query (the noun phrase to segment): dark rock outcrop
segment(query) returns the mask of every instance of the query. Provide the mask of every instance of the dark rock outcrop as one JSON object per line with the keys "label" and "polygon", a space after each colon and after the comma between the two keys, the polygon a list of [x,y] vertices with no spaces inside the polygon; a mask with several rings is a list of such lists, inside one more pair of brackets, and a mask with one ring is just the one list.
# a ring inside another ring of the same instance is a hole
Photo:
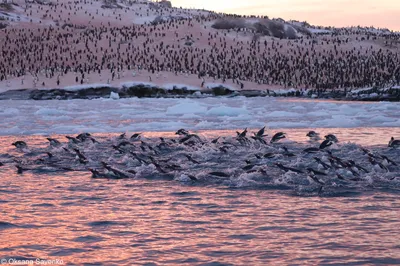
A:
{"label": "dark rock outcrop", "polygon": [[240,18],[222,18],[224,19],[219,19],[213,23],[212,28],[217,29],[227,30],[231,29],[235,29],[246,28],[246,24],[244,20]]}
{"label": "dark rock outcrop", "polygon": [[260,19],[256,22],[252,23],[247,23],[245,18],[229,17],[227,18],[221,18],[215,21],[211,28],[224,30],[237,29],[246,29],[250,30],[256,34],[257,38],[261,36],[270,36],[283,39],[294,39],[298,38],[297,32],[306,35],[312,35],[306,28],[299,26],[295,26],[280,19],[276,20],[272,20],[267,18]]}
{"label": "dark rock outcrop", "polygon": [[163,0],[159,2],[159,6],[160,5],[166,8],[172,8],[172,4],[171,1]]}
{"label": "dark rock outcrop", "polygon": [[396,87],[388,88],[384,89],[375,87],[370,89],[360,90],[333,89],[325,90],[318,89],[302,90],[297,90],[293,89],[285,91],[263,90],[244,90],[236,91],[220,85],[199,91],[195,90],[190,90],[186,87],[179,87],[175,86],[171,89],[167,89],[144,84],[137,84],[130,86],[124,86],[121,88],[112,87],[108,86],[88,88],[78,90],[58,89],[40,90],[42,89],[30,89],[10,90],[0,94],[0,100],[52,100],[85,99],[110,98],[111,92],[118,93],[120,98],[130,98],[134,97],[143,98],[167,98],[210,97],[218,96],[233,97],[237,96],[254,97],[263,97],[267,96],[274,97],[288,97],[341,100],[356,101],[387,101],[400,102],[400,88]]}
{"label": "dark rock outcrop", "polygon": [[106,9],[111,9],[118,8],[118,9],[122,8],[122,6],[118,4],[117,0],[106,0],[102,1],[105,3],[101,6],[101,8]]}
{"label": "dark rock outcrop", "polygon": [[3,11],[13,11],[14,9],[13,4],[11,3],[0,3],[0,10]]}

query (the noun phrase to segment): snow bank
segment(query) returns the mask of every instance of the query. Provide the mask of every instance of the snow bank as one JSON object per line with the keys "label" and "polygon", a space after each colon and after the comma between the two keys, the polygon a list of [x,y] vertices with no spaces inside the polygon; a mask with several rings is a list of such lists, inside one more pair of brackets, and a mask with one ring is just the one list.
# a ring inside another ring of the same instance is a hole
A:
{"label": "snow bank", "polygon": [[110,94],[110,98],[114,100],[120,99],[120,97],[118,93],[112,92]]}
{"label": "snow bank", "polygon": [[93,88],[112,87],[108,84],[83,84],[85,85],[80,85],[70,86],[64,87],[64,90],[74,92],[72,91],[77,91],[90,88]]}

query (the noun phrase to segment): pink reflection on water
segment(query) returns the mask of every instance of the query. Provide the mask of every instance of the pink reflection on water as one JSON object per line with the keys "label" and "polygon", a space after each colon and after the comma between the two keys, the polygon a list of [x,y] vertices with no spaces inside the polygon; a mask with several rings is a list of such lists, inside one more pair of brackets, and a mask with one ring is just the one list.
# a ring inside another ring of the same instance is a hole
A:
{"label": "pink reflection on water", "polygon": [[[88,175],[35,177],[30,175],[6,178],[6,182],[11,182],[19,189],[13,193],[0,195],[0,200],[9,201],[2,205],[2,221],[13,223],[18,227],[3,230],[0,242],[0,254],[8,256],[27,256],[58,259],[62,258],[67,264],[95,262],[125,264],[138,264],[152,261],[162,264],[168,263],[177,264],[189,258],[202,262],[217,261],[221,263],[251,264],[308,262],[313,265],[330,258],[339,263],[351,259],[384,258],[388,255],[382,250],[394,251],[396,246],[399,204],[398,199],[393,195],[367,195],[357,198],[304,198],[292,197],[267,191],[236,191],[207,187],[188,187],[166,182],[149,183],[142,180],[112,181],[92,181]],[[390,257],[399,258],[397,253],[393,252]]]}

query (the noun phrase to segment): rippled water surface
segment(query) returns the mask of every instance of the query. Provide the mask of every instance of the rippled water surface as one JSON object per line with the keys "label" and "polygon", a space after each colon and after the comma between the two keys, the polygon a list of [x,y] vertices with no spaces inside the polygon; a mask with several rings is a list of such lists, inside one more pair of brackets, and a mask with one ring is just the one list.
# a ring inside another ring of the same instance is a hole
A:
{"label": "rippled water surface", "polygon": [[[376,188],[374,183],[365,186],[362,193],[325,195],[300,195],[290,190],[273,188],[268,186],[234,187],[216,184],[194,184],[162,180],[132,179],[118,180],[92,179],[89,171],[41,174],[28,171],[19,176],[13,167],[0,167],[0,258],[37,259],[61,259],[67,264],[116,265],[260,265],[273,264],[322,265],[400,264],[400,194],[398,181],[393,187]],[[353,129],[323,129],[320,134],[335,133],[339,139],[384,149],[390,134],[400,134],[400,129],[357,128]],[[0,154],[15,153],[10,143],[22,137],[0,137]],[[287,130],[290,141],[307,143],[304,136],[305,130]],[[33,136],[24,138],[29,144],[43,146],[43,136]],[[234,131],[201,131],[202,136],[231,135]],[[155,137],[161,134],[168,137],[169,133],[145,133],[145,137]]]}

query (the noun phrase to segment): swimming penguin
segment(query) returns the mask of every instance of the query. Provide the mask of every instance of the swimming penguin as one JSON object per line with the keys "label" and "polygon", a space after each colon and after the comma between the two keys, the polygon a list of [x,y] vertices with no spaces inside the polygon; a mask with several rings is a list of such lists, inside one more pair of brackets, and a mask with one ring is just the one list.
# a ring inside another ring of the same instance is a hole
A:
{"label": "swimming penguin", "polygon": [[289,151],[287,147],[283,146],[282,148],[284,151],[282,154],[288,157],[294,157],[297,156],[293,153]]}
{"label": "swimming penguin", "polygon": [[17,164],[18,165],[15,165],[17,169],[17,173],[19,174],[23,174],[23,172],[29,170],[29,169],[24,168],[21,166]]}
{"label": "swimming penguin", "polygon": [[314,160],[326,170],[331,168],[331,166],[324,162],[319,158],[315,157],[313,157]]}
{"label": "swimming penguin", "polygon": [[316,153],[320,151],[320,150],[319,148],[311,147],[309,148],[307,148],[302,151],[305,153]]}
{"label": "swimming penguin", "polygon": [[211,141],[213,144],[217,144],[219,139],[221,138],[219,137],[216,138]]}
{"label": "swimming penguin", "polygon": [[260,138],[267,136],[269,135],[266,135],[268,134],[264,135],[266,126],[264,126],[264,127],[260,129],[256,134],[255,132],[255,137]]}
{"label": "swimming penguin", "polygon": [[237,133],[237,137],[239,138],[243,138],[246,137],[247,132],[247,128],[245,128],[244,131],[240,132],[242,133],[236,132]]}
{"label": "swimming penguin", "polygon": [[390,165],[397,166],[397,163],[387,157],[388,156],[381,155],[382,158],[384,163],[387,163],[385,164]]}
{"label": "swimming penguin", "polygon": [[329,154],[329,158],[330,162],[332,159],[337,165],[338,163],[339,167],[344,167],[342,168],[348,167],[348,164],[347,163],[343,161],[344,160],[338,157],[333,155],[331,151],[327,151],[328,156]]}
{"label": "swimming penguin", "polygon": [[91,139],[91,134],[89,133],[82,133],[80,134],[75,138],[81,141],[82,142],[87,141],[85,140]]}
{"label": "swimming penguin", "polygon": [[338,174],[337,173],[337,178],[341,180],[345,180],[345,179],[342,175]]}
{"label": "swimming penguin", "polygon": [[311,172],[315,175],[327,176],[327,174],[323,172],[316,170],[315,170],[310,167],[309,167],[305,170],[310,173]]}
{"label": "swimming penguin", "polygon": [[166,174],[169,172],[165,170],[164,170],[158,162],[151,156],[149,157],[151,161],[151,162],[156,168],[160,173]]}
{"label": "swimming penguin", "polygon": [[27,146],[26,142],[22,141],[17,141],[13,143],[12,144],[12,145],[19,149],[26,149],[27,147]]}
{"label": "swimming penguin", "polygon": [[319,134],[317,132],[313,131],[309,131],[306,135],[306,136],[311,138],[315,138],[319,137]]}
{"label": "swimming penguin", "polygon": [[320,144],[319,149],[322,150],[334,144],[333,143],[331,140],[325,139],[327,140],[325,140]]}
{"label": "swimming penguin", "polygon": [[370,157],[369,156],[369,161],[374,167],[379,168],[386,171],[387,172],[389,172],[389,169],[381,163],[375,160],[374,158]]}
{"label": "swimming penguin", "polygon": [[55,147],[57,147],[61,145],[61,142],[55,139],[51,138],[45,138],[49,141],[50,145],[50,146]]}
{"label": "swimming penguin", "polygon": [[117,151],[121,154],[123,154],[127,153],[127,151],[116,145],[112,145],[112,148]]}
{"label": "swimming penguin", "polygon": [[267,153],[263,155],[264,158],[271,159],[275,157],[277,155],[273,153]]}
{"label": "swimming penguin", "polygon": [[106,178],[106,175],[101,173],[97,170],[95,169],[90,168],[88,169],[92,174],[92,178]]}
{"label": "swimming penguin", "polygon": [[321,181],[316,177],[316,173],[313,169],[309,169],[308,171],[308,175],[307,176],[311,184],[312,183],[316,183],[320,185],[324,185],[326,184]]}
{"label": "swimming penguin", "polygon": [[251,138],[262,143],[263,144],[267,145],[267,142],[262,138],[269,135],[266,134],[264,135],[265,130],[266,126],[264,126],[264,127],[260,129],[256,134],[255,132],[253,137],[252,135]]}
{"label": "swimming penguin", "polygon": [[391,137],[391,140],[389,142],[388,147],[395,148],[399,148],[400,146],[400,140],[395,140],[394,137]]}
{"label": "swimming penguin", "polygon": [[74,137],[66,136],[65,136],[70,142],[74,144],[78,144],[82,142],[81,141]]}
{"label": "swimming penguin", "polygon": [[117,145],[115,146],[118,148],[126,148],[128,146],[133,146],[135,145],[127,141],[123,141],[121,142]]}
{"label": "swimming penguin", "polygon": [[111,166],[105,162],[101,162],[102,166],[108,171],[108,174],[112,174],[111,175],[116,177],[117,178],[129,178],[129,176],[121,171]]}
{"label": "swimming penguin", "polygon": [[185,173],[181,175],[181,181],[184,182],[195,182],[200,180],[195,176],[187,173],[186,173]]}
{"label": "swimming penguin", "polygon": [[137,140],[138,140],[142,137],[141,136],[140,137],[141,133],[136,133],[132,135],[130,139],[134,141]]}
{"label": "swimming penguin", "polygon": [[166,174],[169,172],[165,170],[161,167],[161,165],[156,162],[153,161],[152,163],[160,173]]}
{"label": "swimming penguin", "polygon": [[276,166],[281,169],[285,171],[286,172],[293,171],[291,172],[299,173],[303,173],[303,171],[298,169],[293,168],[284,166],[280,163],[275,163]]}
{"label": "swimming penguin", "polygon": [[86,164],[88,163],[88,159],[82,154],[80,150],[76,149],[72,149],[76,152],[76,154],[78,157],[80,163],[82,164]]}
{"label": "swimming penguin", "polygon": [[96,169],[89,168],[88,170],[92,173],[92,178],[96,179],[97,178],[117,179],[122,179],[124,178],[117,174],[116,174],[113,172],[109,171],[105,172],[101,172]]}
{"label": "swimming penguin", "polygon": [[267,145],[267,142],[261,137],[255,136],[251,136],[251,138],[257,141],[258,141],[263,144]]}
{"label": "swimming penguin", "polygon": [[255,165],[256,164],[248,164],[242,168],[243,170],[247,171],[252,169]]}
{"label": "swimming penguin", "polygon": [[286,138],[286,133],[282,132],[279,132],[275,134],[270,141],[270,143],[274,143],[279,141],[280,140],[284,138]]}
{"label": "swimming penguin", "polygon": [[188,177],[193,181],[198,181],[198,179],[193,175],[187,174]]}
{"label": "swimming penguin", "polygon": [[[151,162],[147,162],[146,159],[148,158],[143,158],[136,154],[137,153],[131,152],[130,153],[134,158],[135,159],[140,163],[145,165],[149,165],[150,163]],[[149,157],[150,159],[153,157]]]}
{"label": "swimming penguin", "polygon": [[118,136],[119,141],[120,140],[125,139],[126,135],[126,133],[122,133],[122,134]]}
{"label": "swimming penguin", "polygon": [[180,139],[179,138],[179,143],[182,144],[189,146],[193,146],[197,143],[203,143],[199,136],[195,134],[187,134],[189,135],[184,135],[184,137]]}
{"label": "swimming penguin", "polygon": [[219,177],[230,177],[230,175],[226,173],[222,172],[211,172],[207,174]]}
{"label": "swimming penguin", "polygon": [[184,154],[185,157],[191,162],[195,163],[196,164],[201,164],[199,162],[193,159],[191,155],[187,154]]}
{"label": "swimming penguin", "polygon": [[331,142],[337,143],[338,141],[337,137],[336,136],[332,134],[329,134],[325,136],[325,139],[328,140],[333,141]]}
{"label": "swimming penguin", "polygon": [[187,130],[183,129],[180,129],[174,134],[179,135],[189,135],[189,132]]}
{"label": "swimming penguin", "polygon": [[363,171],[364,173],[368,173],[370,172],[363,167],[357,164],[352,160],[348,160],[349,166],[352,167],[356,168],[359,171]]}

